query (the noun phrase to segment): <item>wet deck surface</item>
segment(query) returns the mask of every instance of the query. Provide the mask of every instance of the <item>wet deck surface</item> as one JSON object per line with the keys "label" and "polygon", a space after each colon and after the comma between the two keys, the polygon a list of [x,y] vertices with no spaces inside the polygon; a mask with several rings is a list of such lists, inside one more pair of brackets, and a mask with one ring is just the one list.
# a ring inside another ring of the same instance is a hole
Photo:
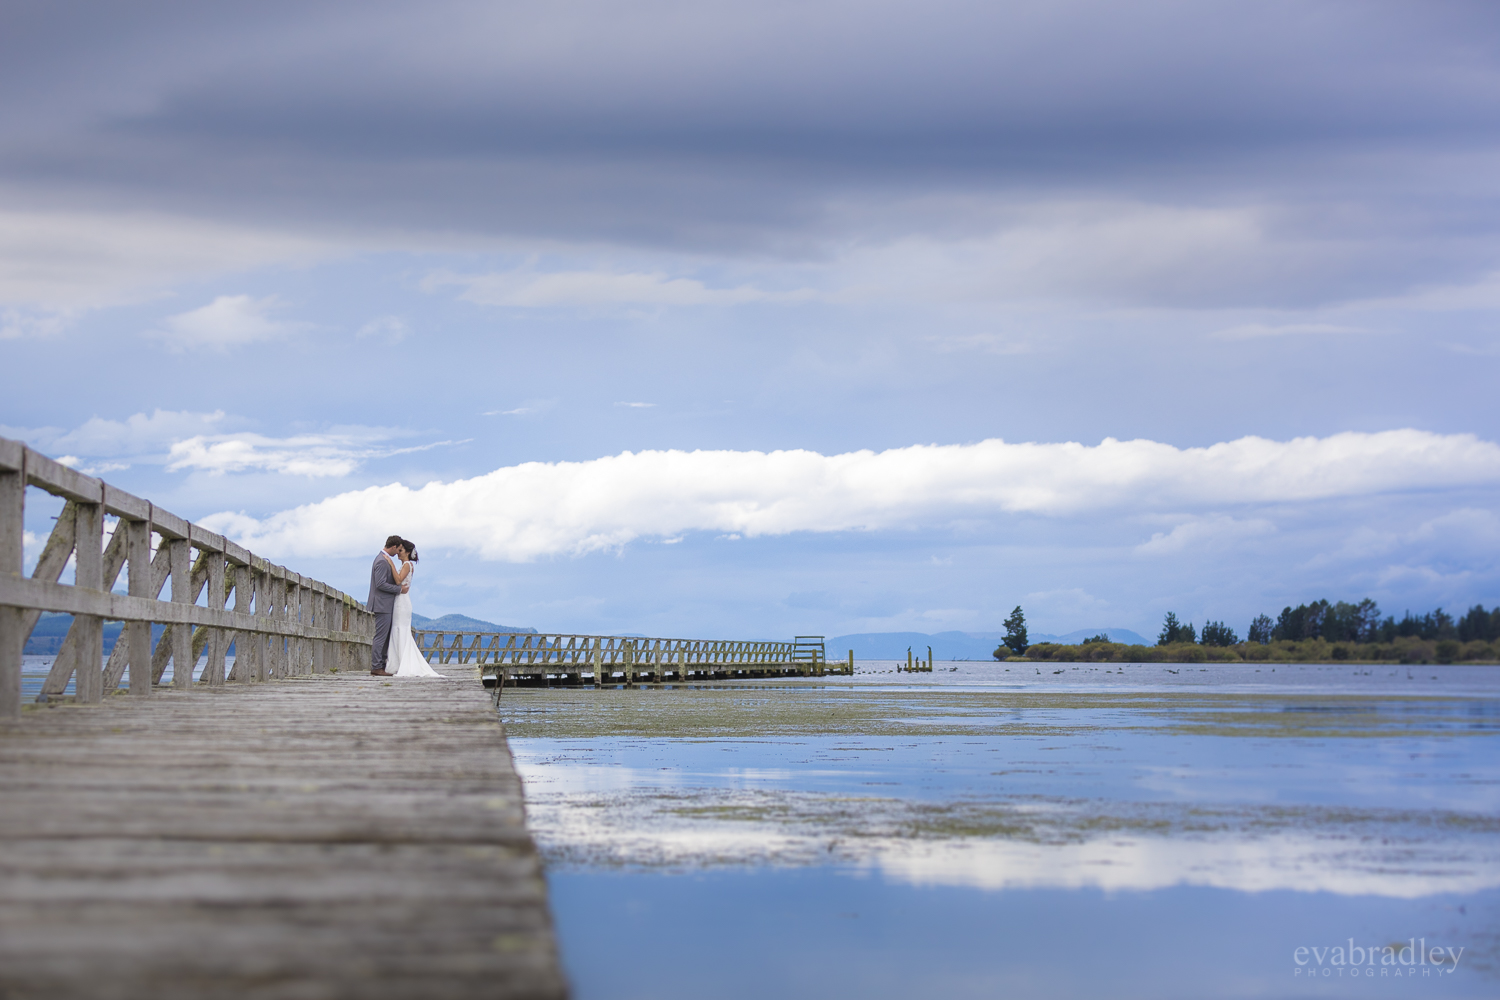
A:
{"label": "wet deck surface", "polygon": [[558,997],[565,995],[538,857],[525,825],[522,791],[500,724],[473,667],[447,667],[447,680],[389,680],[363,674],[301,677],[213,691],[158,690],[147,700],[120,694],[95,707],[65,705],[27,710],[18,727],[0,731],[0,997],[265,997],[269,998]]}

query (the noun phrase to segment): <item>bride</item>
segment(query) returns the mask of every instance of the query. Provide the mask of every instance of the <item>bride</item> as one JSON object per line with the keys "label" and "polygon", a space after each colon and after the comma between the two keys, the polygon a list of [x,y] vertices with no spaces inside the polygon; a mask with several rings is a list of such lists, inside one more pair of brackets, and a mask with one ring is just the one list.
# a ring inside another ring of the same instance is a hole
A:
{"label": "bride", "polygon": [[[391,634],[387,668],[391,674],[401,677],[439,677],[443,676],[430,667],[412,635],[412,603],[408,593],[400,593],[395,599],[392,618]],[[392,570],[396,583],[410,585],[418,558],[414,543],[403,539],[397,553],[401,561],[400,567],[392,558]]]}

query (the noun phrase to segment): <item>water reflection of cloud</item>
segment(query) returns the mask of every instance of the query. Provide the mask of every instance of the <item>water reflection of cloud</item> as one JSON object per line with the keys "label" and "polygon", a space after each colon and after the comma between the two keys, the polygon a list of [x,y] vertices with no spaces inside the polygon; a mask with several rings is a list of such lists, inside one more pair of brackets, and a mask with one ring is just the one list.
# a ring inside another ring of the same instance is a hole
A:
{"label": "water reflection of cloud", "polygon": [[755,790],[639,788],[617,794],[537,792],[530,801],[530,826],[550,864],[565,867],[653,867],[684,868],[836,866],[880,874],[903,884],[965,887],[993,891],[1028,889],[1091,889],[1141,892],[1188,885],[1251,892],[1282,890],[1406,898],[1500,888],[1500,840],[1495,839],[1495,821],[1479,816],[1248,807],[1220,811],[1157,805],[1102,813],[1079,803],[916,803],[878,797],[827,796]]}
{"label": "water reflection of cloud", "polygon": [[663,789],[705,787],[737,789],[791,784],[794,780],[831,775],[846,776],[865,772],[794,771],[769,768],[730,768],[714,771],[698,771],[675,768],[645,768],[622,766],[571,765],[566,767],[548,766],[551,762],[544,757],[516,752],[516,764],[531,788],[551,794],[613,793],[639,789]]}
{"label": "water reflection of cloud", "polygon": [[1445,893],[1467,893],[1500,887],[1500,850],[1470,841],[1462,845],[1377,845],[1307,836],[1286,835],[1251,839],[1102,838],[1075,844],[1037,844],[1008,841],[888,841],[874,850],[864,866],[903,884],[971,887],[993,891],[1048,888],[1142,891],[1181,886],[1199,886],[1250,892],[1281,890],[1392,897],[1409,899]]}
{"label": "water reflection of cloud", "polygon": [[732,690],[669,689],[634,705],[626,727],[609,701],[590,691],[517,696],[504,707],[517,764],[527,783],[529,826],[553,870],[831,868],[902,884],[997,892],[1030,890],[1127,892],[1201,888],[1250,894],[1275,891],[1400,900],[1500,889],[1500,765],[1493,751],[1495,700],[1286,693],[1146,695],[928,691],[763,685]]}

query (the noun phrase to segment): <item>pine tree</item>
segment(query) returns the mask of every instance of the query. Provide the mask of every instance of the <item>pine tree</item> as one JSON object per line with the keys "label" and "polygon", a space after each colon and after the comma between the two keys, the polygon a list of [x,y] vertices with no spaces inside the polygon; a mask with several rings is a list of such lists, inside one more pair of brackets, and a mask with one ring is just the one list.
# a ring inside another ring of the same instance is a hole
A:
{"label": "pine tree", "polygon": [[1005,633],[1002,643],[1016,655],[1022,655],[1029,645],[1024,614],[1020,606],[1016,606],[1004,623]]}
{"label": "pine tree", "polygon": [[1210,620],[1206,623],[1202,633],[1201,645],[1211,646],[1232,646],[1238,642],[1238,638],[1234,630],[1223,622]]}

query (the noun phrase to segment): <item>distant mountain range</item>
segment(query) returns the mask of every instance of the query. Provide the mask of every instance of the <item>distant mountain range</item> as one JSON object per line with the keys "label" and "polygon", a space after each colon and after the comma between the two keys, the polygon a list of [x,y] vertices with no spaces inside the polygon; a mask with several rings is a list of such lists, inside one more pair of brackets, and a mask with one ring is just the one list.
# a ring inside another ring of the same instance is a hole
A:
{"label": "distant mountain range", "polygon": [[[949,631],[933,634],[906,632],[868,633],[839,636],[826,640],[827,657],[832,660],[844,657],[851,648],[857,659],[904,659],[908,648],[925,659],[928,645],[932,647],[934,658],[940,660],[990,660],[1004,637],[1004,632],[971,632]],[[1085,638],[1104,633],[1114,642],[1149,644],[1148,640],[1131,630],[1120,628],[1093,628],[1077,630],[1063,635],[1031,632],[1028,637],[1031,643],[1050,642],[1064,644],[1080,644]]]}
{"label": "distant mountain range", "polygon": [[500,625],[459,614],[448,614],[434,620],[414,613],[412,617],[413,625],[419,629],[459,631],[472,631],[534,634],[538,631],[534,628]]}
{"label": "distant mountain range", "polygon": [[[42,612],[23,650],[24,655],[56,655],[73,621],[73,616],[65,613]],[[109,654],[123,629],[123,622],[106,622],[102,627],[104,653]],[[161,637],[164,627],[158,624],[152,626],[153,642]]]}

